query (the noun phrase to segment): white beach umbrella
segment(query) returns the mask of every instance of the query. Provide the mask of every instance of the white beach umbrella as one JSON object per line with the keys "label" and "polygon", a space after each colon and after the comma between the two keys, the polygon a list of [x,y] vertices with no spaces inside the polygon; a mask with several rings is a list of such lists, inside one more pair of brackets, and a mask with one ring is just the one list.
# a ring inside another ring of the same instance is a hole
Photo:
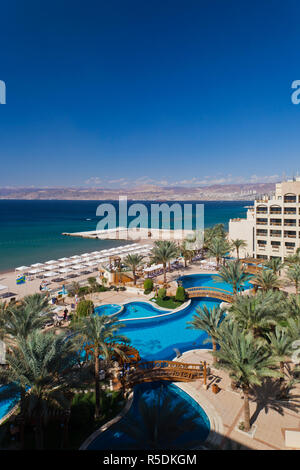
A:
{"label": "white beach umbrella", "polygon": [[50,260],[44,263],[46,265],[51,265],[56,264],[59,262],[56,260]]}
{"label": "white beach umbrella", "polygon": [[34,274],[32,275],[37,274],[45,271],[44,270],[44,269],[39,268],[35,268],[37,269],[31,270],[27,273],[32,274]]}
{"label": "white beach umbrella", "polygon": [[90,253],[85,253],[80,256],[83,258],[90,256]]}
{"label": "white beach umbrella", "polygon": [[59,269],[59,273],[69,273],[73,271],[71,268],[62,268],[64,269]]}
{"label": "white beach umbrella", "polygon": [[55,269],[59,266],[55,265],[47,265],[49,266],[45,267],[45,269],[50,271]]}
{"label": "white beach umbrella", "polygon": [[59,275],[59,273],[57,272],[52,271],[45,273],[44,276],[47,277],[54,277]]}
{"label": "white beach umbrella", "polygon": [[62,257],[64,258],[60,258],[59,261],[63,261],[61,262],[67,261],[70,259],[66,257]]}
{"label": "white beach umbrella", "polygon": [[30,267],[26,266],[21,266],[14,269],[17,271],[24,271],[30,269]]}
{"label": "white beach umbrella", "polygon": [[74,265],[73,268],[75,270],[79,270],[84,269],[84,265],[80,264],[76,265]]}
{"label": "white beach umbrella", "polygon": [[71,259],[77,259],[82,257],[78,255],[74,255],[69,258]]}
{"label": "white beach umbrella", "polygon": [[34,263],[36,264],[32,264],[31,267],[33,268],[37,268],[43,266],[43,264],[41,263]]}
{"label": "white beach umbrella", "polygon": [[70,266],[72,263],[73,262],[62,262],[64,263],[60,263],[59,266],[62,267]]}

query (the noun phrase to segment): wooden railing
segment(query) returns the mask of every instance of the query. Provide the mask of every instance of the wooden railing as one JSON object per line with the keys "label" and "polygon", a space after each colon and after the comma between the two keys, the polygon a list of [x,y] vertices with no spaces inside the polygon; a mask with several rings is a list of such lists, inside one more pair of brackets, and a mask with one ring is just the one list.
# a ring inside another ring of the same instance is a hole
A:
{"label": "wooden railing", "polygon": [[191,288],[186,288],[185,291],[191,299],[191,297],[207,297],[216,298],[220,300],[223,300],[227,302],[232,302],[233,298],[233,296],[232,292],[222,289],[214,287],[189,287]]}
{"label": "wooden railing", "polygon": [[124,384],[132,386],[138,383],[160,380],[181,381],[187,382],[202,378],[206,386],[207,372],[206,362],[201,362],[197,364],[183,363],[175,361],[163,360],[159,361],[141,362],[134,364],[130,364],[130,368],[126,372],[126,368],[124,368],[123,379]]}

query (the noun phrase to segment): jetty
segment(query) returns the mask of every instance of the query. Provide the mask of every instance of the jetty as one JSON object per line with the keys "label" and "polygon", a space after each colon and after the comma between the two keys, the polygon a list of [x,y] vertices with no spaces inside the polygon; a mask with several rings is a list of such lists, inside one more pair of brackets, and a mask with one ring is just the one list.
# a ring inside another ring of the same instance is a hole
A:
{"label": "jetty", "polygon": [[71,233],[63,232],[62,235],[67,236],[87,238],[91,239],[114,240],[184,240],[190,236],[192,238],[196,233],[192,230],[181,230],[146,228],[135,228],[117,227],[111,229],[76,232]]}

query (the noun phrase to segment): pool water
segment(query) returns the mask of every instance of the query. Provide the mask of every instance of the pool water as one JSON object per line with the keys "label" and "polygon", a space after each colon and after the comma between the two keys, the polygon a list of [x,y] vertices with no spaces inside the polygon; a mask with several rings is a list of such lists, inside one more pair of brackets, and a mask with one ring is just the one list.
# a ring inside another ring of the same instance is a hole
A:
{"label": "pool water", "polygon": [[[19,396],[16,397],[3,400],[0,399],[0,419],[4,417],[17,403],[19,398],[17,397]],[[9,385],[2,385],[1,387],[0,385],[0,390],[3,392],[10,389],[12,387]]]}
{"label": "pool water", "polygon": [[124,310],[122,311],[120,315],[120,319],[133,318],[145,318],[167,313],[169,312],[166,310],[160,310],[146,302],[131,302],[129,303],[124,305]]}
{"label": "pool water", "polygon": [[[214,287],[220,289],[222,289],[233,292],[233,287],[223,281],[217,282],[212,278],[216,276],[221,279],[221,277],[217,275],[205,274],[192,274],[190,275],[182,276],[177,279],[181,284],[184,288],[193,287]],[[253,287],[248,281],[243,284],[242,289],[245,290]]]}
{"label": "pool water", "polygon": [[[209,298],[201,299],[194,298],[188,307],[170,316],[162,316],[162,313],[168,313],[146,303],[140,302],[132,302],[124,306],[119,318],[123,320],[124,326],[119,333],[128,337],[131,341],[132,346],[138,349],[142,359],[147,361],[164,359],[169,360],[174,359],[178,350],[182,353],[188,350],[203,348],[212,349],[211,342],[205,343],[209,336],[202,330],[187,329],[187,322],[192,320],[197,308],[205,305],[209,308],[220,305],[221,301]],[[228,284],[224,283],[217,284],[212,280],[212,275],[200,274],[196,275],[190,275],[180,278],[184,287],[203,286],[219,287],[228,290],[233,290]],[[102,305],[96,309],[97,313],[110,315],[116,313],[120,310],[121,306],[117,304]],[[0,401],[0,419],[15,405],[15,399],[13,398],[5,402]],[[143,319],[126,323],[126,319],[136,318],[138,317]],[[146,318],[157,315],[157,318]],[[246,283],[244,288],[248,288],[248,283]]]}
{"label": "pool water", "polygon": [[96,311],[98,315],[111,315],[116,313],[120,310],[122,306],[117,304],[104,304],[106,305],[102,305],[95,308],[95,313]]}
{"label": "pool water", "polygon": [[[175,441],[176,447],[184,449],[188,448],[188,443],[197,441],[199,444],[207,438],[210,430],[210,423],[206,414],[199,404],[177,386],[171,383],[161,382],[154,382],[142,384],[135,386],[133,402],[126,416],[137,418],[140,425],[141,433],[147,433],[147,429],[144,424],[139,413],[139,400],[141,396],[145,399],[148,404],[156,403],[160,392],[168,394],[171,398],[172,407],[181,402],[186,404],[193,414],[197,414],[196,422],[198,428],[192,432],[185,432]],[[132,449],[136,448],[132,439],[121,428],[120,424],[122,420],[113,425],[106,431],[101,434],[88,446],[88,450],[94,450],[109,449],[113,450]],[[183,416],[183,420],[191,415],[189,412]]]}

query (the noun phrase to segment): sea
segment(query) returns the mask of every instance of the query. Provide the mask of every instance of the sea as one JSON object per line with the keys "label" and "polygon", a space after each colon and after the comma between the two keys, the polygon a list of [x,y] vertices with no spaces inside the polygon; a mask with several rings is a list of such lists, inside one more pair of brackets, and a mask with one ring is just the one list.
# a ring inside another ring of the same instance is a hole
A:
{"label": "sea", "polygon": [[[102,203],[112,203],[118,212],[118,201],[67,200],[0,200],[0,272],[6,272],[23,265],[29,266],[35,263],[41,263],[51,260],[113,247],[128,244],[128,241],[114,240],[95,240],[64,236],[63,232],[76,232],[92,230],[96,230],[100,217],[96,216],[97,207]],[[227,230],[230,218],[246,217],[247,205],[253,205],[253,201],[194,201],[194,205],[204,203],[204,226],[209,227],[222,222]],[[128,201],[128,207],[132,203],[144,203],[149,210],[151,201]],[[177,202],[182,205],[189,203],[193,205],[193,201],[173,201],[168,204],[173,204]]]}

